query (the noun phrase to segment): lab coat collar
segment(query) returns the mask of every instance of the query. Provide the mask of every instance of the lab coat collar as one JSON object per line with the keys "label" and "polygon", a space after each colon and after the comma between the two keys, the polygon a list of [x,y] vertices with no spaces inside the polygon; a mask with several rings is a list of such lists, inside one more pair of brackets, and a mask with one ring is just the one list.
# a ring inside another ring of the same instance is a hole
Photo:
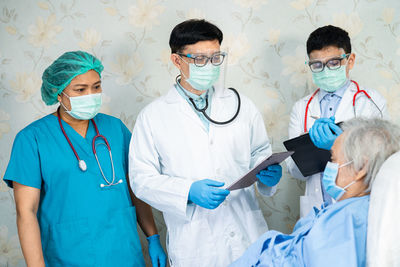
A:
{"label": "lab coat collar", "polygon": [[326,95],[328,95],[332,94],[338,96],[342,98],[346,90],[350,85],[351,81],[349,79],[343,86],[334,92],[331,93],[323,90],[321,88],[318,94],[318,98],[320,102]]}
{"label": "lab coat collar", "polygon": [[[165,97],[165,101],[170,104],[186,101],[177,91],[175,87],[175,85],[173,85]],[[215,88],[215,93],[214,91],[213,97],[222,98],[234,96],[232,91],[225,88],[221,89],[222,88]]]}
{"label": "lab coat collar", "polygon": [[[346,89],[343,94],[342,98],[338,107],[335,114],[335,118],[336,122],[340,122],[348,119],[354,116],[352,107],[352,103],[353,97],[357,90],[356,85],[351,81],[349,85]],[[312,116],[320,118],[321,114],[319,96],[320,90],[314,97],[309,106],[307,125],[308,131],[316,120],[310,117]],[[312,95],[311,94],[304,98],[304,103],[305,101],[304,107],[306,104],[309,100]]]}
{"label": "lab coat collar", "polygon": [[165,99],[166,103],[171,104],[178,104],[181,111],[181,112],[187,116],[200,127],[205,131],[207,132],[207,130],[204,125],[199,116],[198,116],[190,105],[184,97],[180,95],[175,86],[174,84],[165,97]]}
{"label": "lab coat collar", "polygon": [[339,122],[350,119],[350,118],[354,117],[353,106],[353,102],[352,104],[354,94],[357,92],[357,88],[355,84],[352,81],[351,83],[348,87],[344,93],[339,105],[336,111],[335,116],[336,122]]}
{"label": "lab coat collar", "polygon": [[[315,120],[315,119],[310,116],[312,116],[318,118],[321,116],[320,103],[318,98],[318,94],[316,94],[311,101],[308,108],[309,108],[308,112],[307,125],[307,130],[309,130],[312,126]],[[313,93],[304,98],[304,106],[306,109],[306,106],[309,100],[310,99],[314,92]]]}

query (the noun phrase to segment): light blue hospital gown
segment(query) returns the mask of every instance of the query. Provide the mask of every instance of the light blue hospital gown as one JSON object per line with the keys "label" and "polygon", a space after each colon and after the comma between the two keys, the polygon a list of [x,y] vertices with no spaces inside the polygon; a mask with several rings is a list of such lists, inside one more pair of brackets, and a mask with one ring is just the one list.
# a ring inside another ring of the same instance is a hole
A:
{"label": "light blue hospital gown", "polygon": [[249,248],[242,256],[230,266],[232,267],[265,266],[290,267],[299,266],[321,267],[356,266],[365,266],[366,262],[366,242],[369,200],[368,196],[350,198],[324,207],[320,210],[315,208],[306,217],[299,220],[296,225],[292,234],[287,235],[276,231],[269,231],[264,234],[254,243]]}
{"label": "light blue hospital gown", "polygon": [[[40,189],[40,201],[37,215],[40,227],[42,245],[46,266],[116,266],[120,267],[129,266],[144,266],[144,262],[137,230],[135,207],[132,204],[128,189],[126,178],[128,171],[128,152],[131,133],[119,119],[103,114],[99,114],[94,118],[100,133],[106,137],[111,147],[117,182],[121,178],[124,183],[109,187],[100,188],[100,184],[105,183],[99,169],[92,150],[92,140],[96,133],[93,125],[90,121],[85,139],[66,123],[62,122],[65,130],[80,158],[86,162],[88,170],[84,172],[79,169],[77,160],[71,148],[61,131],[57,116],[49,115],[34,122],[19,132],[14,141],[11,156],[4,178],[5,182],[12,187],[12,181],[28,186]],[[108,179],[112,178],[111,164],[106,146],[98,145],[97,152],[103,171]],[[100,138],[96,143],[103,143]]]}

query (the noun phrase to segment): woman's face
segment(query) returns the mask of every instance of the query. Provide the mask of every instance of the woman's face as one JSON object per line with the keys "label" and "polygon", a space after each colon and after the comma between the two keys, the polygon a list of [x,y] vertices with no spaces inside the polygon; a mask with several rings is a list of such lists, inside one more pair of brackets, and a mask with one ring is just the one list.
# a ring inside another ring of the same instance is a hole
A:
{"label": "woman's face", "polygon": [[93,70],[89,70],[89,71],[83,74],[76,76],[67,87],[63,90],[63,94],[57,96],[58,101],[63,103],[67,110],[70,110],[71,108],[70,102],[68,97],[64,95],[65,94],[71,97],[81,96],[85,95],[101,93],[102,91],[100,76],[97,72]]}
{"label": "woman's face", "polygon": [[[365,195],[365,191],[367,186],[363,181],[366,174],[365,167],[359,171],[354,170],[352,162],[347,165],[339,168],[338,173],[336,180],[336,185],[343,188],[348,185],[354,181],[358,181],[346,189],[346,193],[342,196],[341,200],[352,197]],[[344,165],[342,164],[348,163],[344,156],[343,145],[343,141],[346,133],[343,133],[336,139],[332,147],[331,152],[331,161],[340,165],[338,166]]]}

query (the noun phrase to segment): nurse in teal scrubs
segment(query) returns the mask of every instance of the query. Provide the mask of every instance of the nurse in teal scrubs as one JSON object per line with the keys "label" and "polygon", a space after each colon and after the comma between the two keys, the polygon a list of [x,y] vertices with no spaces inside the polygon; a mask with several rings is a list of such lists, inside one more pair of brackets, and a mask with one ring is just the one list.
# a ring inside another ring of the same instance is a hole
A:
{"label": "nurse in teal scrubs", "polygon": [[10,160],[3,180],[14,190],[17,212],[17,226],[22,249],[27,265],[32,266],[145,266],[136,225],[137,221],[148,238],[149,253],[153,266],[166,266],[166,256],[161,246],[150,206],[136,198],[131,191],[127,178],[128,168],[128,151],[131,134],[125,125],[117,118],[100,113],[102,87],[100,77],[103,67],[99,60],[85,51],[66,52],[46,69],[42,78],[43,82],[41,90],[43,101],[48,105],[60,103],[57,111],[32,123],[18,133],[14,142]]}

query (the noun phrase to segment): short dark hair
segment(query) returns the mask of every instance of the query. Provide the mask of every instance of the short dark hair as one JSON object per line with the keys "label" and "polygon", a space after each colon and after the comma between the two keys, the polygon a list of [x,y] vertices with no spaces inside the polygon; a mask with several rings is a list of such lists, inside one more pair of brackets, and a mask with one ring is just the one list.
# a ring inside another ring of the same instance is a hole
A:
{"label": "short dark hair", "polygon": [[182,51],[186,45],[194,44],[200,41],[218,40],[220,45],[223,39],[223,34],[221,30],[215,25],[203,19],[191,19],[183,22],[175,26],[171,33],[169,41],[170,48],[172,53],[176,53]]}
{"label": "short dark hair", "polygon": [[321,27],[312,32],[309,36],[306,44],[307,48],[307,52],[308,56],[313,50],[320,50],[326,47],[330,46],[334,46],[338,48],[343,48],[346,54],[351,53],[351,47],[350,38],[347,32],[341,28],[330,25]]}

